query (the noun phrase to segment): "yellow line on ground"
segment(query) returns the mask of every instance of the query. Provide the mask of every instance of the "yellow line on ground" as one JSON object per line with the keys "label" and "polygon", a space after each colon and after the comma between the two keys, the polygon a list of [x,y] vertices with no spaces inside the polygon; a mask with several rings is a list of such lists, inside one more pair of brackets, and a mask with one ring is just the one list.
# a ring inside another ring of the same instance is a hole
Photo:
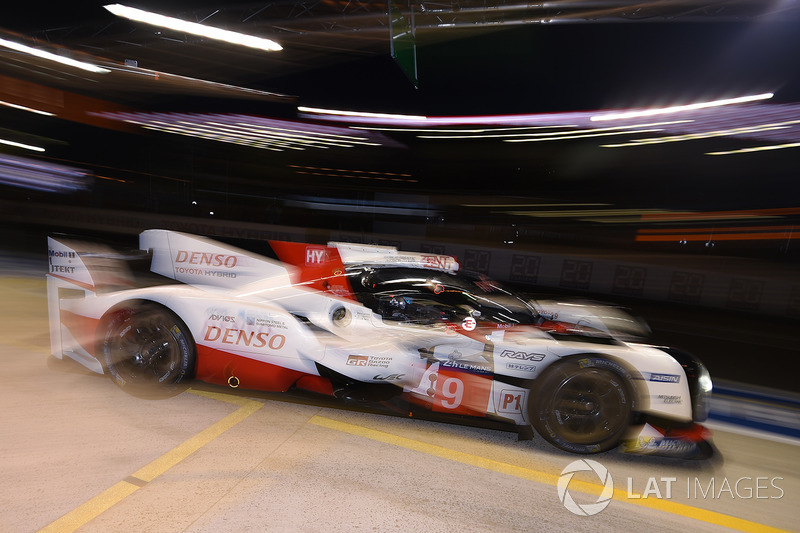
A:
{"label": "yellow line on ground", "polygon": [[[311,423],[320,426],[409,449],[430,455],[466,464],[547,484],[556,485],[559,476],[535,470],[521,468],[513,465],[431,444],[343,422],[316,415],[309,419]],[[603,488],[599,486],[598,494]]]}
{"label": "yellow line on ground", "polygon": [[224,418],[196,435],[144,467],[132,475],[137,478],[149,482],[205,445],[264,406],[262,403],[242,398],[229,396],[217,393],[196,391],[192,392],[198,395],[239,405],[239,409]]}
{"label": "yellow line on ground", "polygon": [[[429,455],[544,484],[556,486],[560,476],[532,469],[517,466],[388,433],[315,415],[310,419],[310,423],[323,427],[380,442],[416,451]],[[782,532],[783,530],[716,512],[657,498],[643,498],[637,494],[628,495],[627,491],[615,489],[612,499],[636,505],[746,532]],[[598,496],[604,490],[602,485],[571,479],[568,489]]]}
{"label": "yellow line on ground", "polygon": [[[223,394],[189,389],[189,393],[241,406],[238,409],[137,471],[131,476],[148,483],[165,472],[261,408],[264,404],[256,401]],[[74,531],[139,489],[139,485],[126,481],[120,481],[111,487],[42,529],[38,533],[65,533]]]}
{"label": "yellow line on ground", "polygon": [[136,491],[141,487],[125,481],[121,481],[101,493],[67,514],[40,530],[39,533],[64,533],[74,531],[117,503]]}

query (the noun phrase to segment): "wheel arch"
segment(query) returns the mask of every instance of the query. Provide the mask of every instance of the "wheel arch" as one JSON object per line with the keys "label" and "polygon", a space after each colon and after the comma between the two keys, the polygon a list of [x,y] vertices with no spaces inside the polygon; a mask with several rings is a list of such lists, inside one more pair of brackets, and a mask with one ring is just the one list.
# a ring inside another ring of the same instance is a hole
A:
{"label": "wheel arch", "polygon": [[593,360],[607,360],[614,364],[604,367],[616,373],[625,380],[635,401],[635,412],[640,413],[649,409],[649,391],[646,381],[637,367],[626,359],[610,352],[587,352],[571,354],[563,356],[546,367],[541,374],[532,382],[532,387],[556,367],[560,365],[587,359],[586,366],[595,366]]}
{"label": "wheel arch", "polygon": [[623,432],[614,445],[606,443],[598,446],[571,443],[557,436],[543,419],[535,414],[540,409],[545,387],[552,385],[550,381],[559,372],[563,372],[573,366],[580,368],[596,368],[605,370],[619,377],[624,385],[623,389],[626,393],[626,403],[631,407],[625,432],[637,424],[648,403],[648,394],[640,373],[629,363],[614,354],[599,352],[569,354],[549,365],[531,384],[527,410],[529,421],[535,430],[551,443],[564,450],[579,453],[597,453],[614,448],[625,437]]}
{"label": "wheel arch", "polygon": [[[185,326],[187,326],[187,333],[191,334],[188,326],[177,311],[161,300],[139,296],[118,301],[109,306],[102,314],[98,320],[97,337],[96,341],[97,343],[96,349],[100,349],[103,344],[102,333],[104,328],[117,316],[131,310],[131,308],[140,307],[150,307],[156,309],[160,308],[165,310],[174,315]],[[191,338],[192,344],[194,344],[194,337],[192,334]],[[96,353],[101,354],[101,352]]]}
{"label": "wheel arch", "polygon": [[190,328],[178,312],[166,303],[157,299],[138,296],[119,301],[110,306],[99,318],[95,343],[95,352],[98,360],[102,366],[104,374],[109,375],[104,355],[105,333],[112,322],[118,317],[130,312],[135,308],[165,311],[175,319],[181,327],[181,334],[186,338],[187,348],[191,354],[191,363],[182,380],[194,379],[196,371],[198,351],[194,336]]}

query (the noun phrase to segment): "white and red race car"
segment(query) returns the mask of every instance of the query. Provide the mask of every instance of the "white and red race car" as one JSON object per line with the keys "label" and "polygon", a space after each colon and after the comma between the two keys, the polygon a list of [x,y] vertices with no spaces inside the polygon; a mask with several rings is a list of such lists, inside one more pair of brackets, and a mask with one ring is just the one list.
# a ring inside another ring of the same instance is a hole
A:
{"label": "white and red race car", "polygon": [[484,276],[460,272],[458,261],[451,256],[402,252],[390,247],[337,243],[322,245],[281,242],[268,243],[278,260],[198,236],[166,230],[147,230],[140,234],[139,245],[149,261],[151,278],[146,286],[138,285],[118,253],[58,237],[50,237],[47,283],[52,352],[56,358],[68,357],[101,374],[107,374],[123,389],[137,395],[155,388],[174,395],[191,379],[231,387],[267,391],[304,390],[347,400],[380,403],[412,415],[424,413],[489,418],[509,423],[523,438],[537,432],[556,447],[576,453],[602,452],[623,444],[625,451],[685,457],[705,457],[710,453],[709,432],[695,422],[704,420],[711,380],[703,364],[688,353],[634,341],[641,324],[616,308],[526,300]]}

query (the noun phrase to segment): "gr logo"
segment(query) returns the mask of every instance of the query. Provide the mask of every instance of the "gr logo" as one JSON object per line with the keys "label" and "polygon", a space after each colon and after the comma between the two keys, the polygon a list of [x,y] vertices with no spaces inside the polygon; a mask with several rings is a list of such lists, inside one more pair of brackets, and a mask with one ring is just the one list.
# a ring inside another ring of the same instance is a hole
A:
{"label": "gr logo", "polygon": [[[612,477],[606,468],[596,461],[588,459],[581,459],[571,462],[562,472],[557,483],[557,487],[559,499],[566,509],[574,514],[582,516],[591,516],[597,514],[606,508],[610,502],[614,490]],[[598,476],[604,487],[600,495],[595,503],[583,504],[577,504],[569,493],[568,488],[574,474],[583,471],[592,471]]]}
{"label": "gr logo", "polygon": [[352,366],[368,366],[369,356],[349,355],[345,365]]}

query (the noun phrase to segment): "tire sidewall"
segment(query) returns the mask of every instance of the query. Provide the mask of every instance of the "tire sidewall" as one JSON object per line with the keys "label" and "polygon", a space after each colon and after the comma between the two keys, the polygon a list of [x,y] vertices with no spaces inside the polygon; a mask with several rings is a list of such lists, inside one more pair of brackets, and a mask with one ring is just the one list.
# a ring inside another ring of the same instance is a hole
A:
{"label": "tire sidewall", "polygon": [[[143,395],[148,397],[159,396],[170,396],[178,393],[185,389],[184,383],[190,379],[194,370],[195,359],[194,342],[187,326],[176,314],[163,306],[148,302],[129,302],[111,310],[102,321],[102,336],[99,347],[105,371],[116,385],[127,392],[137,396]],[[159,313],[164,317],[162,321],[179,350],[179,359],[177,367],[164,379],[157,383],[143,383],[132,381],[120,374],[110,349],[109,343],[115,335],[119,335],[127,320],[136,319],[136,315],[146,313]]]}
{"label": "tire sidewall", "polygon": [[[609,358],[594,356],[573,356],[554,364],[543,376],[536,380],[529,401],[529,416],[534,429],[546,440],[562,450],[582,454],[600,453],[615,448],[619,443],[633,420],[635,409],[635,388],[631,373],[621,364]],[[612,385],[621,397],[623,405],[628,406],[627,423],[612,435],[600,442],[593,444],[582,444],[569,441],[561,435],[553,413],[552,396],[548,396],[548,389],[561,382],[563,378],[583,369],[595,369],[606,370],[615,376],[618,381]],[[538,401],[543,397],[546,401]]]}

